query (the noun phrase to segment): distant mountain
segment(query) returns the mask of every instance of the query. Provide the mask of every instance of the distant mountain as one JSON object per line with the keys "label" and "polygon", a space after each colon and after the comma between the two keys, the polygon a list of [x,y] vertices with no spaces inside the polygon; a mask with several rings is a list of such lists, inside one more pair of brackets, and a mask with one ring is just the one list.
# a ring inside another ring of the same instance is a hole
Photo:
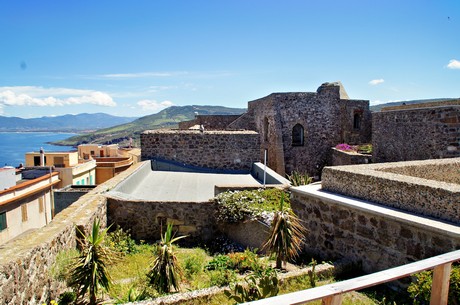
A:
{"label": "distant mountain", "polygon": [[143,131],[162,128],[177,128],[179,122],[190,120],[194,119],[196,114],[205,115],[235,115],[244,113],[247,109],[235,108],[231,108],[219,106],[203,106],[193,105],[191,106],[172,106],[163,110],[158,113],[139,118],[129,123],[99,130],[82,135],[72,137],[68,139],[54,143],[52,144],[76,146],[80,144],[89,143],[107,144],[118,143],[122,145],[128,144],[129,138],[133,139],[135,146],[139,146],[140,135]]}
{"label": "distant mountain", "polygon": [[136,119],[135,117],[122,117],[114,116],[103,113],[87,114],[89,113],[81,113],[83,114],[58,116],[52,117],[46,117],[26,119],[15,117],[8,117],[0,116],[0,131],[42,131],[77,132],[95,130],[109,127],[130,122]]}
{"label": "distant mountain", "polygon": [[403,104],[408,105],[412,104],[427,103],[438,102],[443,101],[456,100],[456,98],[438,98],[434,99],[425,99],[415,100],[403,101],[393,102],[382,104],[381,104],[370,106],[370,110],[376,112],[381,111],[382,108],[387,107],[398,106]]}

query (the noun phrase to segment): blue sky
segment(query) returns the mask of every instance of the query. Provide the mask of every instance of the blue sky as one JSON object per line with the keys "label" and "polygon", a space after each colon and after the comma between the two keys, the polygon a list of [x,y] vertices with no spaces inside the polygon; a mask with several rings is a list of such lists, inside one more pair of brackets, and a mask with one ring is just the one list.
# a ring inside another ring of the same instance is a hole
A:
{"label": "blue sky", "polygon": [[0,47],[0,115],[25,117],[100,112],[123,116],[141,116],[155,113],[170,105],[216,105],[245,108],[248,101],[265,96],[273,92],[314,91],[324,82],[341,80],[351,98],[371,100],[371,104],[391,101],[445,97],[460,97],[460,0],[382,1],[357,0],[301,1],[288,0],[278,1],[241,0],[127,1],[12,1],[0,0]]}

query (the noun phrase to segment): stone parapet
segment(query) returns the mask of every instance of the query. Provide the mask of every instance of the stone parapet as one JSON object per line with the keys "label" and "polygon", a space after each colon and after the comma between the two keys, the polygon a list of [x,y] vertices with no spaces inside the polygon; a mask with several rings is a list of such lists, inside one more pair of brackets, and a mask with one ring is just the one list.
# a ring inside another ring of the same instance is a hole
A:
{"label": "stone parapet", "polygon": [[[379,203],[397,209],[426,216],[453,223],[460,224],[460,184],[439,181],[445,174],[459,177],[460,158],[453,159],[433,160],[362,165],[329,167],[324,168],[322,178],[322,185],[324,190]],[[427,169],[433,171],[431,175]],[[435,172],[440,170],[441,174]],[[439,180],[432,180],[434,178]]]}
{"label": "stone parapet", "polygon": [[341,260],[350,261],[362,266],[364,272],[370,273],[401,265],[458,249],[460,245],[460,227],[431,219],[417,216],[413,214],[399,211],[367,201],[351,198],[321,190],[321,183],[299,187],[292,187],[291,207],[302,220],[307,232],[305,239],[305,251],[318,256],[326,260]]}

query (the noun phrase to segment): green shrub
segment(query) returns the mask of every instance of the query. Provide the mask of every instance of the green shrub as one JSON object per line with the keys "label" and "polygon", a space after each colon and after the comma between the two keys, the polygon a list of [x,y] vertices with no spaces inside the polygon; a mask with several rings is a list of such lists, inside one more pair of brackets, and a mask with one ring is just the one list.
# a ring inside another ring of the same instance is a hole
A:
{"label": "green shrub", "polygon": [[212,286],[216,286],[221,287],[226,286],[236,281],[237,279],[237,275],[235,271],[234,270],[222,269],[218,269],[220,270],[215,270],[207,271],[207,272],[209,276],[209,285]]}
{"label": "green shrub", "polygon": [[183,267],[182,265],[185,275],[185,276],[188,280],[192,279],[193,276],[202,272],[206,263],[206,260],[207,256],[205,251],[201,249],[197,248],[196,248],[192,250],[194,251],[187,252],[185,257],[183,259]]}
{"label": "green shrub", "polygon": [[216,256],[210,261],[209,261],[205,267],[206,270],[217,270],[232,269],[232,263],[230,257],[226,255],[221,254]]}
{"label": "green shrub", "polygon": [[[433,271],[425,271],[415,275],[415,281],[410,284],[407,290],[413,299],[414,301],[414,305],[422,305],[430,303],[431,290],[432,284]],[[453,266],[450,277],[449,296],[448,304],[456,305],[460,304],[460,266]]]}
{"label": "green shrub", "polygon": [[[276,188],[269,188],[265,189],[250,190],[238,191],[230,191],[219,194],[215,200],[218,205],[217,219],[221,221],[233,223],[241,221],[246,217],[253,218],[261,217],[264,212],[272,212],[276,211],[278,203],[284,191]],[[289,200],[285,200],[285,204],[289,207]],[[284,197],[289,198],[289,195]]]}
{"label": "green shrub", "polygon": [[264,267],[259,257],[256,252],[247,249],[243,252],[237,252],[231,253],[224,255],[218,255],[211,260],[205,267],[206,270],[233,270],[241,274],[245,273],[247,271],[261,271]]}
{"label": "green shrub", "polygon": [[126,231],[121,228],[118,224],[115,230],[107,234],[106,242],[109,247],[114,251],[119,252],[125,254],[137,253],[138,251],[135,240],[131,238],[131,233],[130,235],[129,230]]}

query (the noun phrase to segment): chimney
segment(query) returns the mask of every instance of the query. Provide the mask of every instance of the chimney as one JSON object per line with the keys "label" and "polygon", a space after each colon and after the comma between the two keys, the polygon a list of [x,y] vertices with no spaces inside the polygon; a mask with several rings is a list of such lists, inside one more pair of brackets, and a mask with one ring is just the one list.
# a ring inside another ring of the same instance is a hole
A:
{"label": "chimney", "polygon": [[41,147],[40,150],[40,166],[45,166],[45,155],[43,147]]}

